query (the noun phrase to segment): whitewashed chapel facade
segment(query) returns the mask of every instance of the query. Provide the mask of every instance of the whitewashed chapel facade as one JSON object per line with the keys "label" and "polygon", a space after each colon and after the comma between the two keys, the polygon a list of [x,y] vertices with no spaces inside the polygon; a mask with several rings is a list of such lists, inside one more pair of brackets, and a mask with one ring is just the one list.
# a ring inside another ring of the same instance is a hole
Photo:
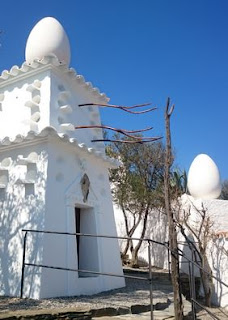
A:
{"label": "whitewashed chapel facade", "polygon": [[[23,239],[22,228],[65,232],[116,235],[115,224],[107,168],[115,166],[115,162],[105,156],[103,143],[92,143],[91,140],[102,138],[101,129],[74,130],[75,125],[101,124],[98,107],[87,107],[79,108],[79,104],[92,102],[99,103],[106,103],[109,99],[68,66],[70,59],[70,47],[66,32],[55,18],[44,18],[34,27],[28,39],[26,49],[26,60],[21,67],[14,66],[8,71],[3,71],[0,77],[0,223],[0,295],[20,296],[20,289]],[[77,238],[73,236],[34,234],[28,233],[27,238],[26,262],[69,268],[123,274],[117,241],[100,238]],[[98,275],[25,266],[24,297],[37,298],[87,294],[91,294],[124,286],[124,279]]]}

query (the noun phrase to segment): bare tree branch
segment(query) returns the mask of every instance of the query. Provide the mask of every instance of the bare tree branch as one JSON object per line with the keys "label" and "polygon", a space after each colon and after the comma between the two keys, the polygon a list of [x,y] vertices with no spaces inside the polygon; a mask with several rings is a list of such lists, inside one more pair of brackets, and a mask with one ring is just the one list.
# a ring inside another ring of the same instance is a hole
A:
{"label": "bare tree branch", "polygon": [[[114,131],[118,133],[120,133],[128,137],[133,139],[134,140],[142,140],[142,138],[143,137],[138,137],[134,135],[128,134],[131,133],[138,133],[148,131],[152,129],[152,127],[147,128],[138,130],[129,131],[124,129],[114,128],[109,126],[103,125],[90,125],[88,126],[76,126],[75,129],[83,129],[87,128],[88,129],[92,129],[96,128],[109,130]],[[148,139],[151,140],[151,137],[144,137],[143,139],[148,140]]]}
{"label": "bare tree branch", "polygon": [[[125,140],[120,140],[104,139],[96,139],[90,141],[92,142],[109,142],[126,143],[133,144],[137,143],[141,144],[145,143],[152,142],[162,139],[162,137],[146,138],[145,137],[141,140],[136,140],[136,139],[131,141]],[[147,140],[142,140],[144,139],[149,139]]]}
{"label": "bare tree branch", "polygon": [[106,104],[91,103],[87,103],[85,104],[81,104],[77,105],[80,107],[87,106],[96,106],[103,107],[114,108],[122,110],[126,112],[128,112],[132,114],[142,114],[153,111],[157,109],[156,107],[151,108],[141,111],[131,111],[130,109],[140,108],[146,106],[150,105],[152,103],[148,103],[136,105],[128,107],[126,106],[121,106]]}

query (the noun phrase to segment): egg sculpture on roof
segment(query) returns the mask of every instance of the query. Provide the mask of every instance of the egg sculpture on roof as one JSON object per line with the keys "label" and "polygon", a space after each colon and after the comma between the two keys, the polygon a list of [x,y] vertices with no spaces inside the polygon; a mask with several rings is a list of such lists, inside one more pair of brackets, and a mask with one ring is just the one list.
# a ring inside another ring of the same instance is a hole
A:
{"label": "egg sculpture on roof", "polygon": [[194,159],[190,167],[188,174],[188,189],[191,195],[195,198],[199,198],[207,200],[208,199],[215,199],[219,197],[221,192],[221,183],[219,171],[217,166],[213,160],[209,156],[205,154],[200,154]]}
{"label": "egg sculpture on roof", "polygon": [[60,23],[56,19],[52,17],[45,17],[37,23],[31,31],[27,40],[25,52],[25,56],[26,62],[31,63],[36,59],[41,59],[45,56],[53,54],[57,57],[60,62],[65,63],[69,66],[70,60],[70,46],[68,38],[66,33],[64,29]]}

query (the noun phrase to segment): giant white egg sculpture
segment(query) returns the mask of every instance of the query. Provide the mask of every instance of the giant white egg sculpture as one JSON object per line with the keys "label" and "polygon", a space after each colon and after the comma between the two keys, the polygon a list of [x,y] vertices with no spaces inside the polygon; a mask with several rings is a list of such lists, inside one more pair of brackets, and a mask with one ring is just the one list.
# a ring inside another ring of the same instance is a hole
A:
{"label": "giant white egg sculpture", "polygon": [[199,154],[193,161],[190,167],[188,174],[188,189],[190,193],[194,198],[209,199],[215,199],[219,197],[221,193],[221,183],[220,176],[218,168],[215,163],[208,155],[204,154]]}
{"label": "giant white egg sculpture", "polygon": [[68,38],[64,29],[60,23],[56,19],[52,17],[46,17],[39,21],[34,27],[31,31],[27,40],[25,52],[25,56],[26,62],[30,63],[36,59],[41,59],[45,56],[52,54],[56,55],[60,62],[65,62],[69,67],[70,59],[70,46]]}

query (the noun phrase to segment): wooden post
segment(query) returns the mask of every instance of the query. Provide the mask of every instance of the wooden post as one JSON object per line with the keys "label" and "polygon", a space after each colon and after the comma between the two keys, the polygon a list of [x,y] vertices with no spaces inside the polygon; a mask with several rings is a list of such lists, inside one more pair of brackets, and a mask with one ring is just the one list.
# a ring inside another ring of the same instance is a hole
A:
{"label": "wooden post", "polygon": [[174,109],[174,105],[170,106],[170,100],[168,97],[165,113],[166,138],[166,149],[165,168],[164,185],[165,201],[165,205],[166,213],[168,218],[169,234],[169,244],[171,252],[171,276],[174,294],[174,302],[175,320],[183,320],[183,305],[180,287],[179,264],[178,251],[177,234],[176,230],[173,212],[171,207],[170,192],[170,185],[169,180],[170,172],[170,168],[172,164],[171,136],[170,127],[170,118],[172,113]]}

